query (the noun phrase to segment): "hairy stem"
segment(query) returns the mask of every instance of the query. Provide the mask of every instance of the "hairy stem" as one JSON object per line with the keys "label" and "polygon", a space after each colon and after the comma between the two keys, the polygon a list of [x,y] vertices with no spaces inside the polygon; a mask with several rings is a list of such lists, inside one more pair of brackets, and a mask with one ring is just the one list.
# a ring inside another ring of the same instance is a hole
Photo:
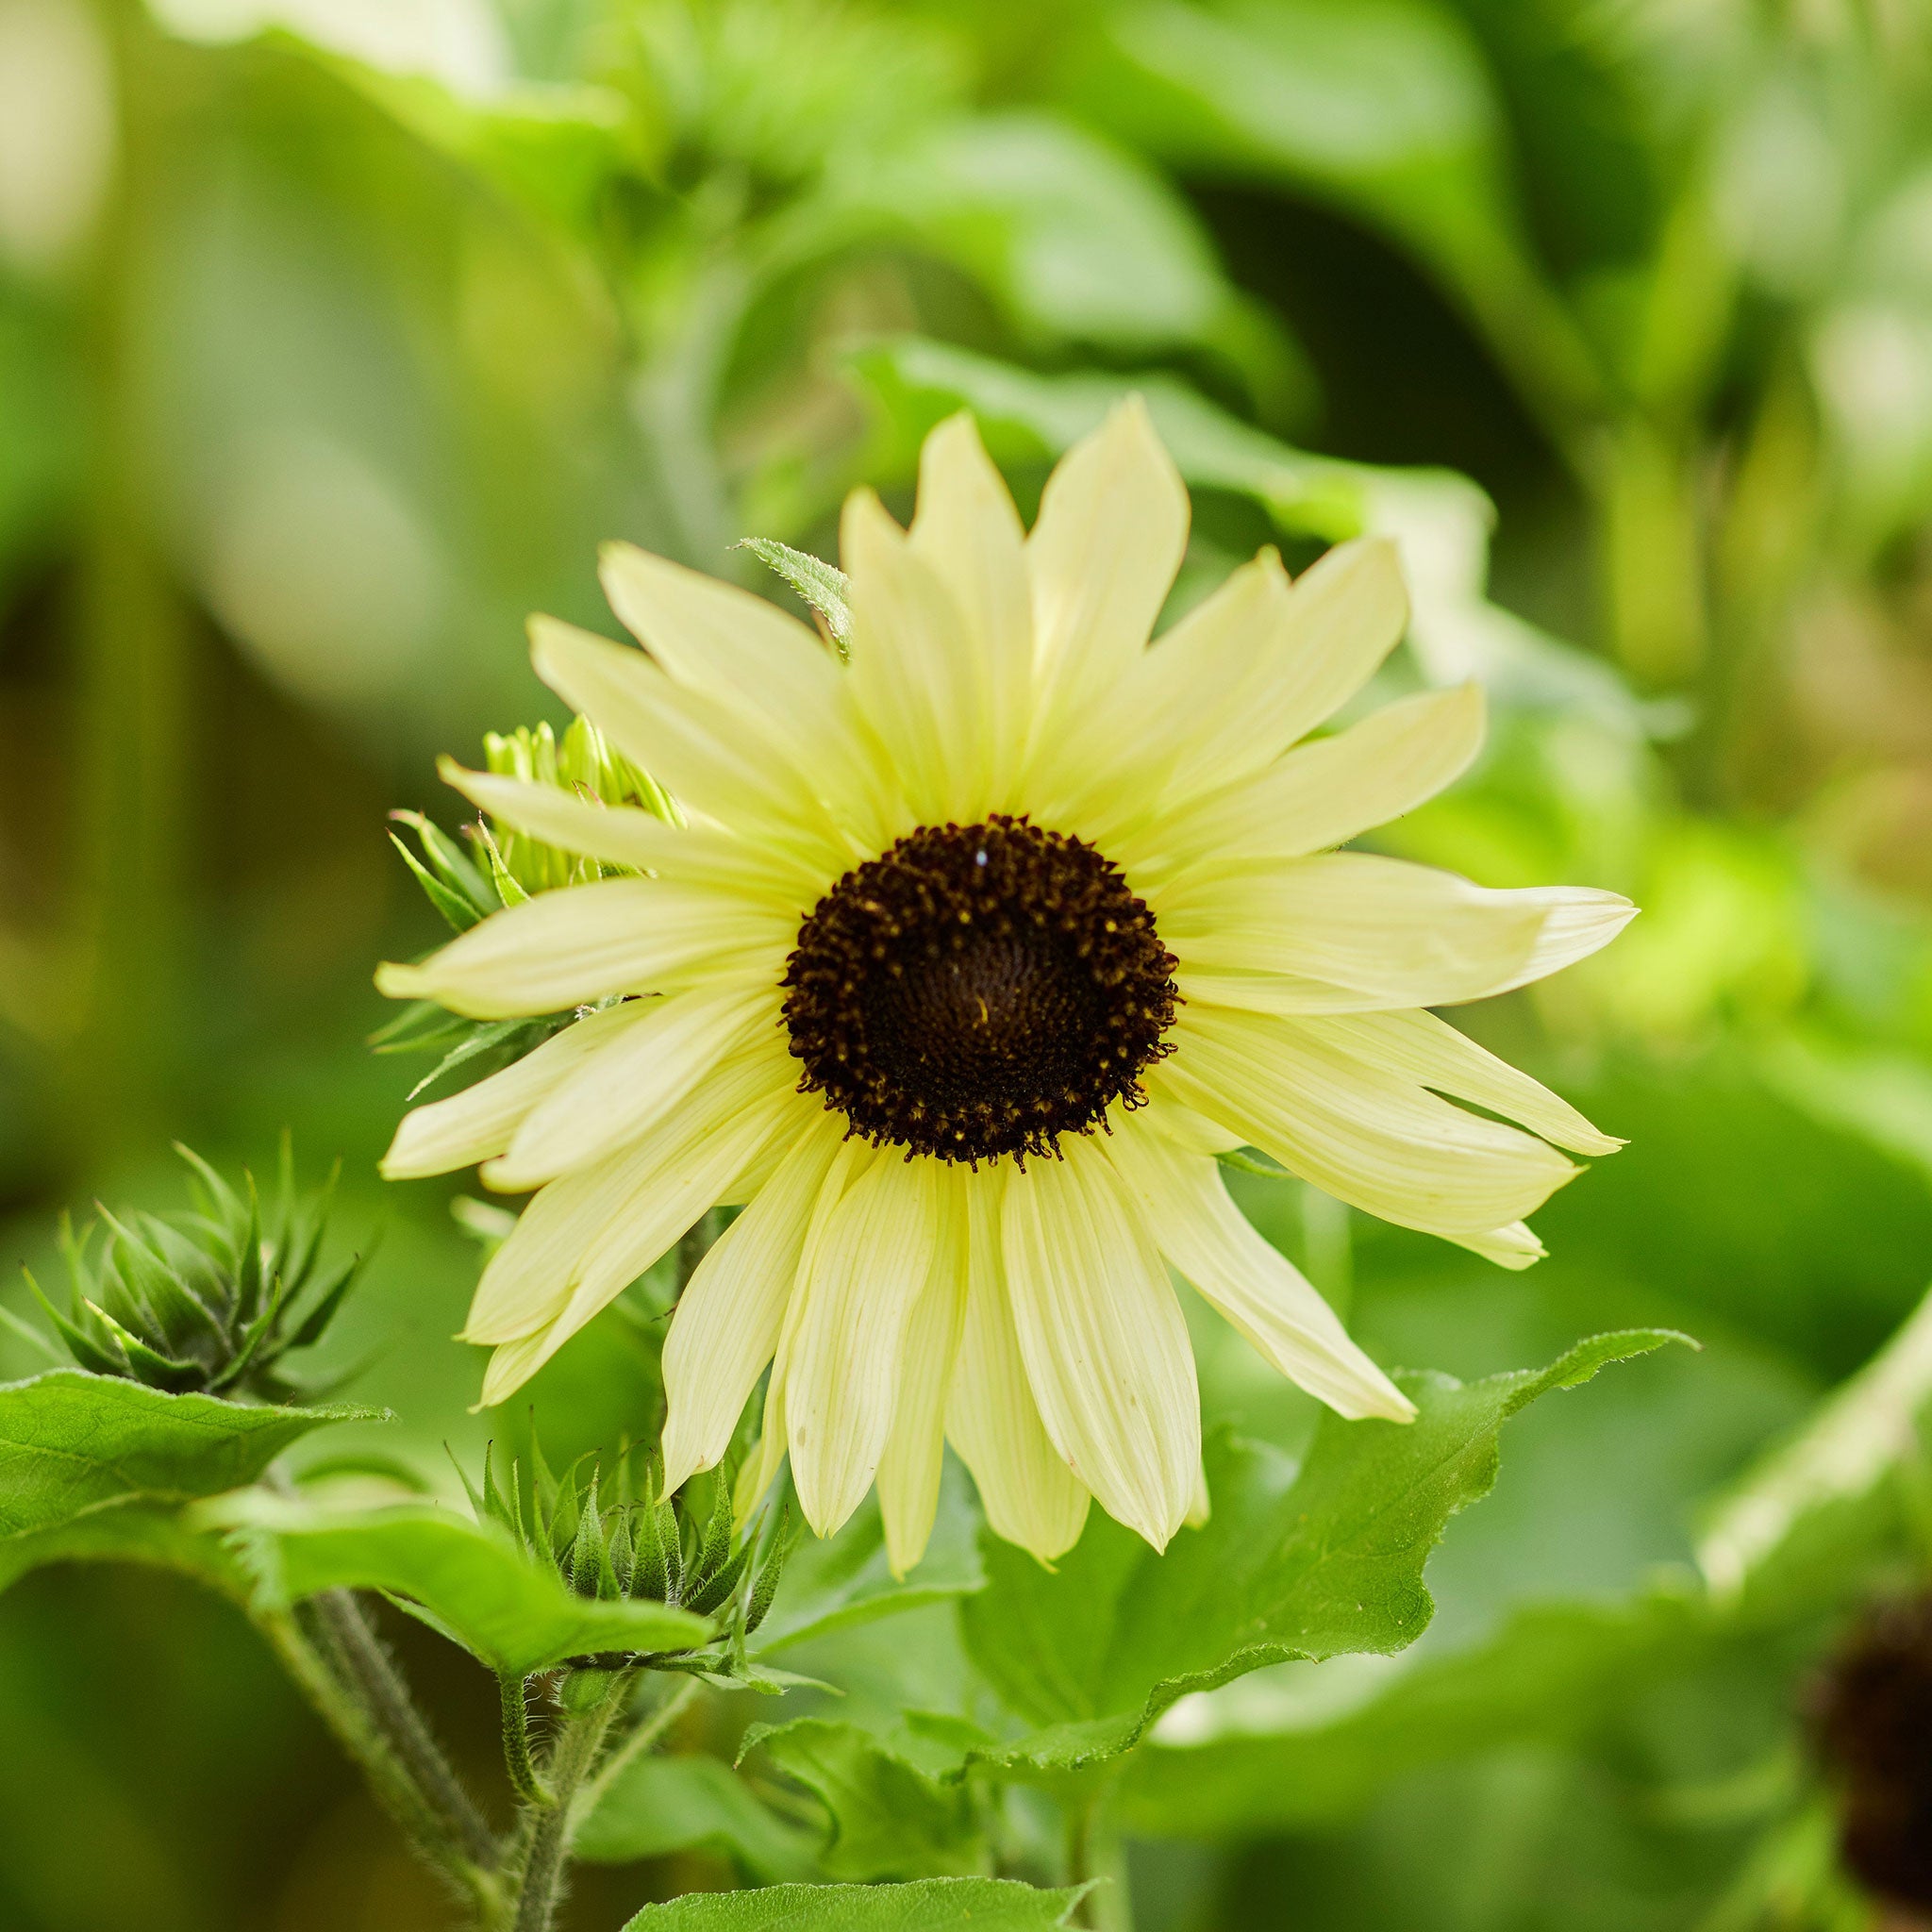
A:
{"label": "hairy stem", "polygon": [[314,1617],[333,1649],[340,1673],[410,1775],[437,1819],[440,1829],[469,1861],[486,1868],[497,1863],[497,1847],[490,1826],[448,1762],[406,1684],[351,1591],[341,1589],[325,1591],[310,1600]]}
{"label": "hairy stem", "polygon": [[290,1613],[264,1615],[258,1620],[284,1666],[348,1755],[363,1772],[374,1796],[420,1853],[457,1882],[487,1923],[500,1898],[493,1843],[480,1858],[452,1838],[445,1822],[367,1707],[343,1678],[335,1642],[310,1602]]}
{"label": "hairy stem", "polygon": [[685,1677],[675,1690],[625,1737],[585,1787],[580,1808],[586,1811],[592,1808],[625,1767],[640,1756],[651,1750],[696,1698],[703,1687],[695,1677]]}
{"label": "hairy stem", "polygon": [[591,1710],[566,1717],[545,1763],[545,1781],[552,1798],[548,1807],[533,1811],[522,1867],[514,1932],[551,1932],[560,1897],[574,1827],[582,1807],[573,1802],[596,1759],[611,1720],[622,1704],[625,1687],[620,1679]]}
{"label": "hairy stem", "polygon": [[556,1801],[537,1773],[530,1752],[525,1678],[515,1673],[503,1673],[500,1677],[502,1707],[502,1734],[506,1766],[513,1787],[524,1801],[538,1807],[550,1808]]}

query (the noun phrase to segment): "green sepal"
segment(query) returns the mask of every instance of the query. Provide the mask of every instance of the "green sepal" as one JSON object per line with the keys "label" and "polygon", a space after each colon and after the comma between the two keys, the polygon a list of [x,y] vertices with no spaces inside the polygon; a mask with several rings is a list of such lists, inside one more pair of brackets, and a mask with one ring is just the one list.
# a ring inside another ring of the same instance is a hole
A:
{"label": "green sepal", "polygon": [[849,658],[852,620],[850,578],[835,567],[811,555],[770,539],[745,538],[736,547],[749,550],[785,580],[823,621],[824,628],[841,658]]}

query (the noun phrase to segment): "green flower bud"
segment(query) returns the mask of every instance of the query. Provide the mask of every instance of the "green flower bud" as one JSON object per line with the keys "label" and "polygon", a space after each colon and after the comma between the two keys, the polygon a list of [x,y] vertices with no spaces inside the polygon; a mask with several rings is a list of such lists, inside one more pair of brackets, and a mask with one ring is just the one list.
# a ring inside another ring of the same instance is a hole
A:
{"label": "green flower bud", "polygon": [[275,1404],[317,1393],[287,1374],[283,1357],[318,1342],[362,1272],[363,1256],[325,1268],[321,1264],[326,1221],[340,1163],[319,1193],[305,1201],[296,1196],[290,1146],[285,1139],[275,1202],[265,1217],[253,1176],[244,1171],[238,1189],[191,1150],[176,1143],[189,1167],[192,1211],[167,1218],[146,1213],[117,1215],[103,1208],[77,1238],[64,1216],[60,1240],[70,1279],[71,1311],[58,1309],[28,1272],[28,1284],[77,1364],[95,1373],[132,1379],[171,1391],[197,1391]]}

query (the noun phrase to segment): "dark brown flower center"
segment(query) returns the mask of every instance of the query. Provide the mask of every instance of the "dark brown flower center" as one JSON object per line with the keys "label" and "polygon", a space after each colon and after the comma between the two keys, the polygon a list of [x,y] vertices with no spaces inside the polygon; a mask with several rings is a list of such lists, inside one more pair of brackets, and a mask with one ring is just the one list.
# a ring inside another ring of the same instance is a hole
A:
{"label": "dark brown flower center", "polygon": [[787,967],[784,1015],[806,1091],[822,1092],[863,1138],[960,1162],[1052,1152],[1060,1134],[1091,1131],[1113,1103],[1141,1104],[1142,1070],[1172,1049],[1161,1039],[1174,1018],[1174,958],[1161,947],[1150,910],[1100,852],[1079,840],[1001,815],[980,824],[921,828],[840,878],[805,921]]}

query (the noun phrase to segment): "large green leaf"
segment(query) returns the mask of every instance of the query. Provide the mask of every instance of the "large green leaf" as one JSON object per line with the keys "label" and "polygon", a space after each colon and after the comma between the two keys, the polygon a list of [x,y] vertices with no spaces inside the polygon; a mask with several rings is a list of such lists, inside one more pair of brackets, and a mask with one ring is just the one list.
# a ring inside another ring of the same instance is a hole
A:
{"label": "large green leaf", "polygon": [[621,1651],[669,1652],[704,1642],[712,1631],[709,1620],[651,1602],[602,1602],[576,1596],[555,1575],[525,1557],[505,1532],[434,1506],[414,1505],[358,1511],[250,1490],[205,1507],[204,1521],[232,1532],[265,1605],[282,1607],[333,1587],[364,1588],[389,1591],[422,1607],[437,1625],[497,1671],[527,1674],[575,1656]]}
{"label": "large green leaf", "polygon": [[1433,1611],[1422,1571],[1449,1517],[1488,1491],[1495,1477],[1501,1424],[1541,1395],[1587,1381],[1603,1366],[1682,1339],[1658,1330],[1626,1330],[1582,1341],[1547,1369],[1501,1374],[1467,1384],[1432,1373],[1404,1378],[1420,1413],[1410,1425],[1324,1418],[1305,1459],[1222,1434],[1208,1444],[1208,1477],[1214,1513],[1204,1528],[1181,1533],[1163,1557],[1109,1520],[1098,1519],[1054,1573],[1011,1547],[988,1539],[989,1588],[961,1606],[968,1650],[1011,1709],[1038,1728],[1014,1742],[966,1756],[996,1774],[1029,1776],[1084,1770],[1129,1749],[1180,1695],[1224,1684],[1264,1664],[1353,1653],[1396,1653],[1417,1639]]}
{"label": "large green leaf", "polygon": [[573,1840],[575,1856],[593,1862],[624,1863],[691,1849],[705,1849],[728,1856],[751,1877],[765,1884],[816,1875],[815,1840],[767,1807],[740,1774],[716,1758],[701,1756],[641,1757],[632,1760],[599,1792]]}
{"label": "large green leaf", "polygon": [[285,1448],[308,1431],[326,1423],[369,1419],[375,1412],[358,1407],[276,1407],[240,1405],[199,1393],[168,1393],[127,1380],[58,1368],[27,1380],[0,1387],[0,1546],[135,1499],[178,1505],[252,1482]]}
{"label": "large green leaf", "polygon": [[1624,685],[1607,665],[1548,637],[1487,599],[1488,548],[1494,510],[1481,489],[1449,470],[1382,468],[1302,451],[1243,423],[1165,374],[1043,375],[940,342],[908,336],[875,344],[855,355],[853,365],[878,403],[883,441],[867,466],[874,473],[911,472],[920,440],[940,419],[963,407],[975,412],[991,454],[1004,467],[1025,468],[1056,457],[1092,427],[1130,390],[1143,395],[1163,441],[1191,487],[1246,497],[1260,507],[1284,537],[1335,541],[1364,534],[1386,535],[1400,543],[1412,598],[1411,644],[1430,682],[1450,683],[1476,675],[1502,700],[1525,707],[1582,707],[1624,726],[1642,716]]}
{"label": "large green leaf", "polygon": [[1218,1838],[1330,1826],[1354,1816],[1389,1782],[1423,1765],[1514,1745],[1561,1745],[1581,1741],[1631,1699],[1694,1657],[1715,1627],[1700,1597],[1659,1592],[1623,1606],[1539,1606],[1523,1611],[1475,1650],[1374,1675],[1354,1706],[1324,1722],[1323,1706],[1338,1694],[1328,1675],[1337,1666],[1290,1666],[1311,1674],[1302,1685],[1251,1681],[1276,1693],[1219,1720],[1211,1706],[1247,1687],[1222,1691],[1202,1716],[1220,1734],[1177,1746],[1164,1740],[1187,1711],[1174,1711],[1156,1740],[1135,1755],[1123,1789],[1126,1819],[1141,1830],[1175,1837]]}
{"label": "large green leaf", "polygon": [[982,1865],[985,1852],[968,1795],[958,1784],[933,1777],[854,1724],[808,1716],[779,1727],[756,1726],[745,1736],[744,1750],[759,1750],[776,1768],[810,1790],[831,1814],[832,1834],[821,1860],[828,1876],[858,1880],[969,1874]]}
{"label": "large green leaf", "polygon": [[1064,1925],[1087,1888],[1042,1890],[1011,1881],[974,1878],[937,1878],[901,1885],[874,1887],[786,1885],[755,1891],[694,1894],[661,1905],[648,1906],[628,1924],[625,1932],[1046,1932]]}
{"label": "large green leaf", "polygon": [[758,1633],[757,1649],[761,1656],[850,1626],[966,1594],[983,1588],[985,1576],[977,1537],[979,1514],[962,1472],[949,1460],[944,1473],[933,1532],[922,1562],[902,1580],[891,1575],[876,1499],[870,1497],[845,1527],[827,1540],[803,1536],[789,1556],[773,1609]]}

